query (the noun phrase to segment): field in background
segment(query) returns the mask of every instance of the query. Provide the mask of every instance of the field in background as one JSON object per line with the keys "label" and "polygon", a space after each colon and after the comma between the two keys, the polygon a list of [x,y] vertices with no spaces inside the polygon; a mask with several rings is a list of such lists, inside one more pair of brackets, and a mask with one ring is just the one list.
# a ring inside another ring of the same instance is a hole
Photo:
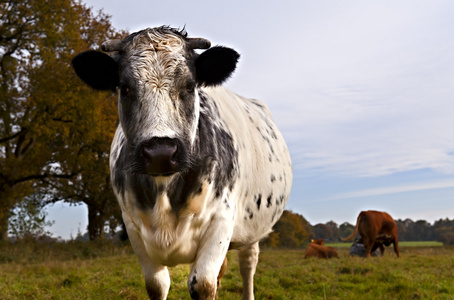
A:
{"label": "field in background", "polygon": [[[338,248],[340,259],[325,260],[304,259],[304,250],[262,250],[255,280],[255,299],[454,299],[454,248],[442,246],[406,247],[401,244],[401,258],[397,258],[389,247],[384,257],[368,259],[348,257],[348,248]],[[129,246],[117,246],[108,242],[98,243],[33,244],[0,244],[0,299],[147,299],[141,268],[136,257]],[[229,263],[227,272],[222,282],[219,299],[241,299],[241,279],[236,254],[232,252],[228,256]],[[172,283],[168,299],[189,299],[186,282],[189,271],[189,266],[179,266],[171,269]]]}
{"label": "field in background", "polygon": [[[443,243],[442,242],[432,241],[403,241],[399,242],[399,248],[404,247],[442,247]],[[352,244],[352,242],[341,242],[337,243],[325,243],[325,246],[329,246],[337,248],[350,248]],[[392,251],[392,247],[391,245],[391,249]]]}

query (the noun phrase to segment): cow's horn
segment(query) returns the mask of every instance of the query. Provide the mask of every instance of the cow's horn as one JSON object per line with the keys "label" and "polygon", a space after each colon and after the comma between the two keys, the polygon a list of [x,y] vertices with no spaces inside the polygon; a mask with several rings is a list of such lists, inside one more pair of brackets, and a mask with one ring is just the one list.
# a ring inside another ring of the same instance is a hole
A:
{"label": "cow's horn", "polygon": [[212,43],[208,40],[203,38],[188,38],[188,44],[189,48],[194,49],[206,49],[210,48],[211,44]]}
{"label": "cow's horn", "polygon": [[109,40],[101,44],[101,50],[105,52],[111,52],[118,51],[122,50],[122,40],[118,39],[113,39],[115,40]]}

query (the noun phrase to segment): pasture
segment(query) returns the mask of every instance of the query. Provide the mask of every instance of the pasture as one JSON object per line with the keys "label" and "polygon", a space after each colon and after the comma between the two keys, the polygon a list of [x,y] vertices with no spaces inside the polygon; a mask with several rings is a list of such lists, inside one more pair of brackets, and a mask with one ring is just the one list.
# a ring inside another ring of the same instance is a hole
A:
{"label": "pasture", "polygon": [[[384,257],[368,259],[348,257],[348,247],[338,248],[340,259],[324,260],[312,259],[304,260],[304,250],[262,249],[255,279],[255,299],[454,299],[454,247],[419,245],[406,246],[402,242],[401,249],[401,258],[396,258],[391,248],[387,248]],[[121,246],[106,242],[90,243],[70,242],[65,244],[26,243],[12,244],[0,244],[0,299],[147,299],[140,265],[130,246]],[[219,299],[241,299],[241,281],[236,254],[232,252],[228,255],[229,265],[219,295]],[[168,299],[189,299],[186,283],[189,266],[179,266],[170,269],[172,284]]]}

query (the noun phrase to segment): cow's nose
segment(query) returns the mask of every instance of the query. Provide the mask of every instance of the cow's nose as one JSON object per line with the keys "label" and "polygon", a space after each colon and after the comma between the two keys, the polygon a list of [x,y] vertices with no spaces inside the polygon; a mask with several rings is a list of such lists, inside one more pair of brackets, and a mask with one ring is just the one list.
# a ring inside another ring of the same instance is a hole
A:
{"label": "cow's nose", "polygon": [[172,139],[162,138],[154,138],[145,144],[143,146],[142,152],[145,159],[146,170],[148,174],[156,176],[160,175],[163,176],[170,175],[176,172],[178,168],[177,162],[175,156],[178,150],[177,144]]}

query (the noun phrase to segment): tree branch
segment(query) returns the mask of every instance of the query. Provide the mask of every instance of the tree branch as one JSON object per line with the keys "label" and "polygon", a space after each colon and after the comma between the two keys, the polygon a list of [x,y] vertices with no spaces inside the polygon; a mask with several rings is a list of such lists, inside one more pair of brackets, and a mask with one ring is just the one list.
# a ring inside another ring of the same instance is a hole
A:
{"label": "tree branch", "polygon": [[79,174],[80,170],[76,171],[78,172],[73,172],[69,174],[50,174],[46,173],[42,174],[36,174],[27,176],[11,181],[10,182],[10,186],[12,186],[22,182],[24,182],[32,180],[43,180],[49,178],[54,178],[69,179]]}
{"label": "tree branch", "polygon": [[13,139],[14,139],[19,136],[26,133],[29,130],[25,128],[22,128],[21,131],[18,132],[8,137],[7,137],[0,139],[0,144],[5,143]]}

